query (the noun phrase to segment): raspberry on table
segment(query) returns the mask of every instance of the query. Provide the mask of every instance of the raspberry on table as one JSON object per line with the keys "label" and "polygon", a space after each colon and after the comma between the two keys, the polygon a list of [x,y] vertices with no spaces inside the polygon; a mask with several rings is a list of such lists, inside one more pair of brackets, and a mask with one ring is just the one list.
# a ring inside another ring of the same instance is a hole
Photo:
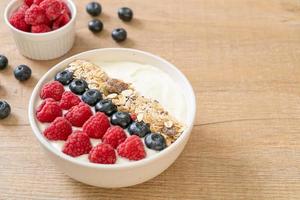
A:
{"label": "raspberry on table", "polygon": [[67,110],[74,106],[79,104],[81,101],[79,97],[73,93],[69,91],[65,91],[63,94],[59,104],[60,106],[63,110]]}
{"label": "raspberry on table", "polygon": [[113,148],[117,148],[121,143],[125,141],[127,137],[125,132],[121,127],[117,126],[113,126],[109,128],[108,129],[104,135],[102,139],[103,143],[110,144]]}
{"label": "raspberry on table", "polygon": [[73,157],[76,157],[84,154],[88,154],[92,148],[92,143],[91,145],[90,139],[87,134],[81,131],[76,131],[69,135],[69,136],[63,147],[63,148],[62,152]]}
{"label": "raspberry on table", "polygon": [[31,32],[34,33],[44,33],[52,31],[50,30],[52,29],[48,26],[44,24],[39,24],[41,25],[36,25],[31,27]]}
{"label": "raspberry on table", "polygon": [[138,136],[134,135],[129,137],[126,140],[118,146],[117,151],[120,156],[126,158],[130,160],[140,160],[146,157],[146,153],[142,141]]}
{"label": "raspberry on table", "polygon": [[67,24],[70,20],[70,16],[67,14],[63,14],[60,16],[53,22],[52,29],[55,30],[60,28]]}
{"label": "raspberry on table", "polygon": [[56,81],[52,81],[47,83],[42,87],[40,94],[40,96],[42,99],[51,98],[57,101],[59,101],[61,99],[64,92],[64,87],[60,82]]}
{"label": "raspberry on table", "polygon": [[9,19],[10,24],[19,30],[27,32],[31,31],[30,30],[30,25],[28,25],[25,21],[25,17],[24,13],[20,12],[17,12],[13,14]]}
{"label": "raspberry on table", "polygon": [[112,146],[111,145],[102,143],[96,146],[90,151],[89,155],[88,159],[89,157],[90,162],[94,163],[105,164],[114,164],[116,161],[116,154]]}
{"label": "raspberry on table", "polygon": [[90,118],[93,114],[89,106],[86,104],[82,102],[77,105],[72,107],[65,115],[65,117],[73,126],[80,127]]}
{"label": "raspberry on table", "polygon": [[72,126],[70,122],[64,118],[62,117],[57,117],[44,131],[43,133],[47,139],[52,140],[67,140],[68,136],[72,133]]}
{"label": "raspberry on table", "polygon": [[64,11],[63,2],[59,0],[45,0],[39,4],[41,8],[43,8],[45,11],[46,15],[48,19],[53,20],[57,19],[62,13]]}
{"label": "raspberry on table", "polygon": [[62,111],[60,107],[56,101],[52,99],[45,99],[37,109],[36,113],[37,119],[41,122],[51,122],[55,120],[58,117],[62,116]]}
{"label": "raspberry on table", "polygon": [[100,112],[97,112],[96,114],[85,122],[83,126],[83,131],[87,133],[90,136],[88,137],[94,138],[101,139],[107,130],[110,126],[109,120],[105,114]]}

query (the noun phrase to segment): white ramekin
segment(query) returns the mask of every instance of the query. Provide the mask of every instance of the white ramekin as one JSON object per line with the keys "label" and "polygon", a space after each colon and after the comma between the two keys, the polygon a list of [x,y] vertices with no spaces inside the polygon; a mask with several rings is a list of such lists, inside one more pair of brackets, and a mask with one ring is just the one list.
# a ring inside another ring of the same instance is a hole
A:
{"label": "white ramekin", "polygon": [[[28,114],[31,127],[36,138],[43,147],[49,156],[54,162],[64,173],[77,180],[84,183],[95,186],[108,188],[125,187],[141,183],[146,181],[160,174],[172,164],[183,150],[187,142],[192,130],[194,122],[196,109],[195,96],[192,88],[189,82],[183,74],[174,66],[165,60],[159,57],[146,52],[132,49],[118,48],[109,48],[105,49],[98,49],[85,52],[66,59],[50,69],[38,82],[33,91],[29,104],[29,109]],[[187,105],[187,117],[186,122],[187,128],[179,138],[170,146],[157,154],[139,161],[113,165],[109,165],[97,164],[79,161],[59,151],[51,145],[49,141],[45,138],[38,127],[35,112],[38,103],[40,90],[45,83],[53,79],[56,73],[66,68],[69,63],[77,59],[84,59],[92,62],[103,61],[132,61],[151,65],[160,69],[169,74],[172,79],[174,79],[183,92]]]}
{"label": "white ramekin", "polygon": [[61,28],[54,31],[49,32],[45,33],[30,33],[18,30],[9,23],[9,18],[12,14],[23,2],[23,0],[11,0],[7,6],[4,13],[4,17],[6,25],[10,28],[14,39],[18,49],[22,55],[29,58],[37,60],[48,60],[52,59],[57,58],[67,53],[72,47],[74,43],[75,39],[75,25],[77,12],[76,7],[72,0],[65,0],[71,12],[72,17],[69,23]]}

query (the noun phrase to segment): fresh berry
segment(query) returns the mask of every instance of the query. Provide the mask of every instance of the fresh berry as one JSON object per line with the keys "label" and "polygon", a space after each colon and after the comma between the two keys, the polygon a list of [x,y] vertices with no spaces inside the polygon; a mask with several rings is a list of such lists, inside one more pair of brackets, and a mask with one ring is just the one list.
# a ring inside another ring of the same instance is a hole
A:
{"label": "fresh berry", "polygon": [[45,10],[46,15],[48,19],[52,21],[56,19],[62,14],[63,10],[63,2],[59,0],[44,0],[38,5]]}
{"label": "fresh berry", "polygon": [[33,4],[37,5],[41,5],[39,4],[45,0],[33,0]]}
{"label": "fresh berry", "polygon": [[123,128],[127,128],[127,127],[131,122],[132,121],[129,113],[125,112],[117,112],[113,114],[111,118],[111,123],[114,125],[118,125],[122,127]]}
{"label": "fresh berry", "polygon": [[52,140],[67,140],[68,136],[72,133],[72,126],[70,122],[64,118],[62,117],[57,117],[44,131],[43,133],[47,139]]}
{"label": "fresh berry", "polygon": [[90,162],[94,163],[103,164],[114,164],[116,161],[116,154],[113,148],[111,145],[102,143],[103,144],[99,144],[92,149],[89,154],[89,158]]}
{"label": "fresh berry", "polygon": [[52,31],[50,30],[52,29],[48,26],[44,24],[39,24],[41,25],[36,25],[31,27],[31,32],[34,33],[44,33]]}
{"label": "fresh berry", "polygon": [[24,1],[27,6],[31,6],[32,5],[34,0],[24,0]]}
{"label": "fresh berry", "polygon": [[113,113],[117,112],[117,106],[113,104],[111,100],[109,99],[104,99],[102,100],[95,105],[95,111],[98,112],[102,112],[109,116],[111,116]]}
{"label": "fresh berry", "polygon": [[132,20],[133,16],[133,12],[130,8],[126,7],[121,7],[123,8],[119,8],[118,11],[118,15],[120,19],[127,22]]}
{"label": "fresh berry", "polygon": [[127,36],[127,33],[125,29],[121,28],[116,28],[118,29],[114,29],[112,32],[112,34],[111,34],[113,39],[117,42],[121,42],[125,40],[126,40]]}
{"label": "fresh berry", "polygon": [[155,133],[150,133],[152,134],[148,134],[145,138],[145,144],[148,148],[158,151],[160,151],[166,148],[166,143],[165,139],[161,134]]}
{"label": "fresh berry", "polygon": [[65,91],[63,94],[59,104],[62,109],[64,110],[68,110],[74,106],[79,104],[81,101],[79,97],[70,91]]}
{"label": "fresh berry", "polygon": [[146,157],[146,154],[142,140],[137,136],[135,135],[128,137],[125,141],[118,146],[117,150],[118,154],[122,157],[124,157],[130,160],[140,160]]}
{"label": "fresh berry", "polygon": [[86,81],[84,80],[79,79],[75,79],[70,83],[69,88],[72,92],[76,94],[81,95],[88,89],[88,85]]}
{"label": "fresh berry", "polygon": [[131,135],[136,135],[140,137],[144,137],[151,132],[149,127],[145,122],[141,121],[142,122],[134,122],[129,126],[128,130]]}
{"label": "fresh berry", "polygon": [[25,13],[29,8],[30,7],[26,4],[21,5],[18,9],[17,12],[24,14],[25,17]]}
{"label": "fresh berry", "polygon": [[92,116],[92,112],[89,106],[86,104],[82,102],[77,105],[72,107],[65,115],[65,117],[73,126],[80,127]]}
{"label": "fresh berry", "polygon": [[92,2],[88,4],[87,3],[86,10],[91,16],[97,16],[101,14],[102,10],[102,9],[101,5],[97,2]]}
{"label": "fresh berry", "polygon": [[55,77],[55,80],[60,82],[60,83],[64,85],[68,85],[73,79],[73,72],[67,70],[63,70],[65,71],[58,72]]}
{"label": "fresh berry", "polygon": [[32,71],[31,70],[27,65],[21,65],[17,66],[14,70],[14,75],[17,80],[22,81],[28,80],[31,76]]}
{"label": "fresh berry", "polygon": [[16,28],[17,29],[22,31],[29,32],[30,30],[30,25],[28,25],[25,21],[25,17],[24,13],[20,12],[17,12],[13,14],[9,19],[10,24]]}
{"label": "fresh berry", "polygon": [[126,134],[122,128],[118,126],[113,126],[109,128],[108,128],[102,139],[103,143],[110,144],[113,148],[117,148],[121,143],[125,141],[127,137]]}
{"label": "fresh berry", "polygon": [[64,153],[73,157],[76,157],[84,154],[88,154],[92,148],[92,145],[89,138],[87,134],[81,131],[76,131],[70,135],[69,136],[63,147],[63,153]]}
{"label": "fresh berry", "polygon": [[83,131],[87,133],[90,136],[88,137],[94,138],[101,139],[106,132],[110,125],[109,121],[105,114],[98,112],[93,116],[88,119],[84,124],[83,127]]}
{"label": "fresh berry", "polygon": [[8,60],[6,56],[2,55],[0,55],[0,70],[1,70],[5,69],[8,65]]}
{"label": "fresh berry", "polygon": [[45,99],[37,109],[36,113],[37,119],[41,122],[51,122],[55,120],[58,117],[62,116],[62,111],[60,107],[56,101],[52,99]]}
{"label": "fresh berry", "polygon": [[98,19],[91,19],[93,20],[89,21],[88,26],[89,30],[95,33],[98,33],[102,31],[103,29],[103,23]]}
{"label": "fresh berry", "polygon": [[102,101],[102,95],[100,91],[95,89],[91,89],[84,92],[84,94],[82,96],[82,100],[86,103],[91,106],[95,106],[101,99]]}
{"label": "fresh berry", "polygon": [[64,87],[60,82],[56,81],[52,81],[47,83],[42,87],[40,94],[41,99],[51,98],[57,101],[61,100],[62,96],[62,95],[64,92]]}
{"label": "fresh berry", "polygon": [[60,15],[53,23],[52,28],[54,30],[56,30],[62,27],[67,24],[70,20],[70,16],[69,15],[65,13],[65,14]]}
{"label": "fresh berry", "polygon": [[39,6],[34,4],[27,10],[26,9],[25,16],[25,22],[30,25],[48,24],[48,20],[45,13],[45,10]]}
{"label": "fresh berry", "polygon": [[0,119],[3,119],[9,116],[11,111],[11,108],[9,104],[5,101],[2,101],[1,99],[0,104]]}

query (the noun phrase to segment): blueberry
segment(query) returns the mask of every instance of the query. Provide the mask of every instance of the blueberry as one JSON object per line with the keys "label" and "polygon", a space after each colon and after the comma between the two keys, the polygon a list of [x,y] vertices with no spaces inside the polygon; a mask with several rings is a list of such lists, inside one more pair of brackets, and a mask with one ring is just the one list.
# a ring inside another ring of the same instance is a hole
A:
{"label": "blueberry", "polygon": [[117,28],[113,30],[111,36],[112,34],[112,38],[117,42],[121,42],[125,40],[126,40],[127,36],[127,33],[125,29],[121,28]]}
{"label": "blueberry", "polygon": [[95,109],[96,112],[103,112],[107,115],[110,116],[114,113],[117,112],[117,106],[113,104],[111,100],[109,99],[106,99],[102,100],[96,104]]}
{"label": "blueberry", "polygon": [[130,114],[126,112],[117,112],[113,114],[111,118],[111,123],[114,125],[118,125],[122,127],[122,128],[126,128],[131,122],[132,120]]}
{"label": "blueberry", "polygon": [[28,80],[31,76],[32,71],[31,70],[27,65],[21,65],[17,66],[14,70],[14,74],[15,78],[19,80],[19,81],[23,81]]}
{"label": "blueberry", "polygon": [[63,70],[65,71],[58,72],[55,77],[55,80],[58,81],[64,85],[68,85],[73,79],[73,72],[67,70]]}
{"label": "blueberry", "polygon": [[166,143],[165,139],[161,134],[155,133],[150,133],[152,134],[148,134],[145,138],[145,144],[148,148],[158,151],[164,150],[162,149],[166,148]]}
{"label": "blueberry", "polygon": [[118,11],[118,15],[121,20],[126,21],[127,21],[127,22],[132,20],[133,16],[133,12],[130,8],[126,7],[121,7],[123,8],[119,8]]}
{"label": "blueberry", "polygon": [[86,11],[92,16],[97,16],[101,14],[102,10],[102,9],[101,5],[97,2],[91,2],[89,3],[88,3],[86,7]]}
{"label": "blueberry", "polygon": [[8,60],[4,55],[0,55],[0,70],[2,70],[6,68],[8,64]]}
{"label": "blueberry", "polygon": [[74,79],[69,86],[69,88],[72,92],[76,94],[81,95],[88,89],[88,85],[86,81],[84,80],[78,79]]}
{"label": "blueberry", "polygon": [[101,99],[102,101],[102,96],[101,92],[95,89],[90,89],[83,93],[82,98],[82,100],[86,103],[91,106],[95,106]]}
{"label": "blueberry", "polygon": [[98,19],[92,19],[88,24],[89,30],[95,33],[101,32],[103,28],[103,23]]}
{"label": "blueberry", "polygon": [[132,135],[136,135],[140,137],[144,137],[151,132],[149,127],[145,122],[141,121],[142,122],[134,122],[129,126],[128,130],[131,136]]}
{"label": "blueberry", "polygon": [[11,111],[11,108],[9,104],[5,101],[0,101],[0,119],[4,119],[4,118],[8,117]]}

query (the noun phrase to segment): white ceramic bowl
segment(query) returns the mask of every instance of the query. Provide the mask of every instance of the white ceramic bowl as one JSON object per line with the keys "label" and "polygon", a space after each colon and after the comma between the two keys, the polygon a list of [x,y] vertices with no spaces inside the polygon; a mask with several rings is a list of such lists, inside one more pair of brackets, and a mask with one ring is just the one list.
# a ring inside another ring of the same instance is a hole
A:
{"label": "white ceramic bowl", "polygon": [[72,17],[70,21],[64,26],[54,31],[49,32],[45,33],[30,33],[18,30],[10,24],[9,19],[13,12],[17,10],[23,2],[23,0],[11,0],[7,6],[4,13],[4,17],[6,25],[10,28],[13,37],[20,53],[26,57],[37,60],[48,60],[52,59],[57,58],[67,53],[72,47],[74,43],[75,39],[75,25],[77,12],[76,7],[72,0],[65,0],[71,12]]}
{"label": "white ceramic bowl", "polygon": [[[106,49],[100,49],[89,51],[76,55],[65,60],[55,66],[46,73],[39,81],[33,91],[29,105],[29,118],[33,133],[57,166],[66,174],[79,181],[90,185],[109,188],[122,187],[126,187],[144,182],[160,174],[172,164],[182,151],[188,140],[193,126],[196,108],[194,92],[189,82],[183,74],[174,66],[165,60],[152,54],[137,50],[120,48],[110,48]],[[174,79],[182,90],[188,106],[188,111],[187,128],[181,136],[170,146],[157,154],[139,161],[132,162],[113,165],[107,165],[97,164],[79,161],[62,153],[52,146],[46,138],[42,134],[37,125],[37,121],[35,115],[35,110],[39,97],[39,93],[42,86],[47,82],[53,79],[56,73],[66,68],[69,63],[77,59],[84,59],[92,62],[101,61],[132,61],[151,65],[160,69],[169,74],[172,79]]]}

